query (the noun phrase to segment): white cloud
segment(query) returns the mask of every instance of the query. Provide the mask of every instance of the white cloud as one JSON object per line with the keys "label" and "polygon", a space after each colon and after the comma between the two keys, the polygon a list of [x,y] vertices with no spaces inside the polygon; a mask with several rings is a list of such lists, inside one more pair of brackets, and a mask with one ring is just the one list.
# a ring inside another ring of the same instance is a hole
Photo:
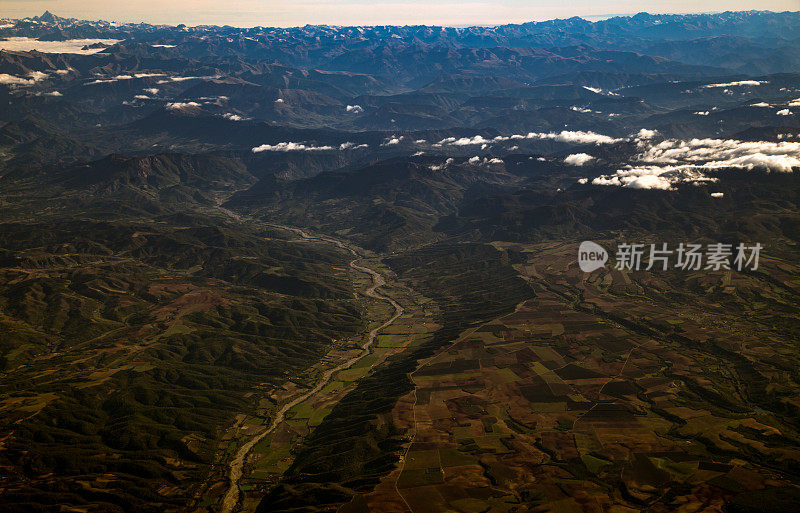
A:
{"label": "white cloud", "polygon": [[31,71],[28,75],[29,77],[35,81],[39,81],[47,78],[49,75],[48,73],[37,71]]}
{"label": "white cloud", "polygon": [[339,150],[356,149],[364,149],[369,147],[369,145],[368,144],[364,144],[356,145],[355,143],[351,142],[347,142],[340,144],[339,149]]}
{"label": "white cloud", "polygon": [[442,140],[436,145],[452,145],[457,146],[478,145],[482,145],[491,142],[480,135],[477,135],[472,137],[464,137],[460,138],[450,137]]}
{"label": "white cloud", "polygon": [[172,82],[181,82],[191,80],[208,79],[212,79],[219,78],[219,76],[188,76],[184,77],[176,76],[172,76],[174,77],[169,77],[165,79],[157,81],[157,84],[166,84]]}
{"label": "white cloud", "polygon": [[742,86],[757,86],[769,83],[768,81],[744,80],[735,82],[719,83],[709,84],[702,86],[705,88],[722,88]]}
{"label": "white cloud", "polygon": [[705,164],[705,167],[712,169],[718,169],[732,167],[737,167],[749,170],[758,168],[767,170],[787,173],[792,172],[794,168],[800,167],[800,156],[780,155],[769,155],[760,153],[749,155],[745,155],[738,157],[725,160],[713,161]]}
{"label": "white cloud", "polygon": [[714,198],[722,198],[724,195],[724,193],[720,192],[714,192],[710,193],[710,196]]}
{"label": "white cloud", "polygon": [[610,144],[622,141],[622,139],[618,139],[608,136],[589,131],[562,131],[559,133],[528,133],[526,139],[549,139],[567,143],[586,144]]}
{"label": "white cloud", "polygon": [[600,94],[612,96],[619,96],[619,94],[615,93],[615,92],[587,86],[581,86],[585,89],[588,90],[597,94]]}
{"label": "white cloud", "polygon": [[166,104],[166,109],[171,110],[182,110],[192,108],[201,107],[200,103],[195,102],[171,102]]}
{"label": "white cloud", "polygon": [[13,85],[31,85],[35,83],[35,81],[31,79],[27,79],[23,77],[20,77],[8,74],[0,74],[0,84]]}
{"label": "white cloud", "polygon": [[438,171],[448,166],[454,162],[454,158],[448,158],[445,162],[439,165],[433,165],[429,166],[429,169],[433,171]]}
{"label": "white cloud", "polygon": [[798,99],[793,100],[790,102],[788,104],[789,107],[800,107],[800,98],[796,98]]}
{"label": "white cloud", "polygon": [[145,95],[136,95],[135,94],[134,99],[146,100],[151,99],[149,96]]}
{"label": "white cloud", "polygon": [[788,155],[800,155],[800,143],[789,142],[743,141],[731,139],[696,139],[682,140],[669,139],[650,146],[638,156],[637,160],[644,162],[655,163],[676,164],[686,162],[706,162],[714,160],[723,160],[760,153],[779,156]]}
{"label": "white cloud", "polygon": [[278,98],[274,100],[274,103],[284,103],[284,100],[282,98]]}
{"label": "white cloud", "polygon": [[43,96],[59,97],[63,96],[63,94],[56,90],[56,91],[42,93],[45,95]]}
{"label": "white cloud", "polygon": [[[467,163],[471,165],[495,165],[504,164],[503,160],[499,158],[492,158],[490,159],[486,157],[482,158],[478,156],[473,156],[468,159]],[[438,166],[431,166],[431,170],[438,170],[443,168],[452,163],[455,160],[449,157],[446,162],[442,165]]]}
{"label": "white cloud", "polygon": [[678,184],[712,182],[718,180],[710,172],[730,168],[736,168],[746,170],[761,169],[775,172],[791,172],[796,168],[800,168],[800,142],[741,141],[730,139],[693,139],[688,141],[669,139],[656,144],[650,144],[627,166],[610,175],[603,175],[592,180],[592,184],[638,188],[672,189]]}
{"label": "white cloud", "polygon": [[3,73],[0,73],[0,84],[25,86],[32,85],[39,81],[46,79],[49,75],[46,73],[37,71],[33,71],[27,74],[27,78]]}
{"label": "white cloud", "polygon": [[576,112],[585,113],[590,113],[593,111],[590,109],[584,108],[576,106],[571,106],[570,109]]}
{"label": "white cloud", "polygon": [[231,113],[226,113],[222,115],[224,118],[229,120],[232,121],[241,121],[245,120],[245,118],[239,115]]}
{"label": "white cloud", "polygon": [[663,168],[655,166],[648,167],[637,167],[619,170],[614,175],[602,175],[592,180],[591,184],[598,185],[627,187],[635,189],[655,189],[668,190],[673,188],[673,184],[682,181],[696,181],[703,177],[698,172],[694,173],[673,167],[669,168]]}
{"label": "white cloud", "polygon": [[[98,79],[88,82],[84,85],[90,85],[106,83],[111,83],[124,80],[140,79],[144,78],[159,77],[166,75],[162,73],[136,73],[132,75],[117,75],[117,76],[105,79]],[[163,83],[166,81],[159,81],[159,83]]]}
{"label": "white cloud", "polygon": [[335,149],[331,146],[320,146],[306,145],[305,143],[287,142],[282,142],[275,145],[265,144],[252,148],[252,152],[256,153],[268,151],[282,152],[299,151],[329,151]]}
{"label": "white cloud", "polygon": [[[168,81],[175,82],[180,82],[192,80],[203,79],[212,78],[216,78],[218,77],[206,76],[187,76],[185,77],[169,77]],[[164,83],[160,81],[159,83]]]}
{"label": "white cloud", "polygon": [[359,105],[347,105],[346,108],[346,112],[351,112],[355,114],[358,114],[364,112],[364,109]]}
{"label": "white cloud", "polygon": [[382,146],[387,146],[398,145],[404,138],[404,136],[393,136],[387,140],[383,143],[382,142]]}
{"label": "white cloud", "polygon": [[668,189],[671,187],[671,183],[660,176],[652,175],[645,175],[636,177],[626,181],[626,186],[635,189]]}
{"label": "white cloud", "polygon": [[[623,141],[626,139],[612,137],[590,131],[573,131],[565,130],[560,132],[531,132],[527,134],[499,135],[489,139],[479,134],[471,137],[451,137],[445,138],[432,145],[436,147],[447,146],[480,146],[485,150],[490,144],[527,139],[550,140],[571,144],[611,144]],[[659,135],[656,130],[642,129],[632,137],[638,139],[649,139]],[[511,146],[510,150],[518,149],[518,146]],[[419,144],[425,140],[417,140]]]}
{"label": "white cloud", "polygon": [[642,128],[635,134],[635,138],[640,140],[647,139],[651,139],[657,136],[660,133],[656,130],[653,130]]}
{"label": "white cloud", "polygon": [[697,111],[693,114],[700,116],[707,116],[711,113],[708,111]]}
{"label": "white cloud", "polygon": [[106,83],[113,83],[119,81],[126,80],[130,80],[134,78],[134,77],[127,75],[119,75],[114,77],[106,79],[97,79],[93,81],[87,83],[84,85],[92,85]]}
{"label": "white cloud", "polygon": [[770,107],[770,104],[765,102],[757,102],[759,103],[755,103],[748,105],[752,107],[757,107],[766,108]]}
{"label": "white cloud", "polygon": [[781,109],[783,110],[778,110],[776,113],[776,115],[785,116],[793,115],[793,113],[788,109]]}
{"label": "white cloud", "polygon": [[512,140],[534,139],[553,140],[560,142],[576,144],[609,144],[619,142],[623,140],[589,131],[562,131],[557,133],[555,132],[544,133],[540,132],[531,132],[525,135],[517,134],[506,136],[497,136],[491,139],[487,139],[480,135],[459,138],[451,137],[443,139],[433,146],[453,145],[451,146],[485,145]]}
{"label": "white cloud", "polygon": [[91,54],[96,53],[104,49],[102,47],[83,50],[84,47],[93,45],[99,43],[110,45],[116,44],[120,40],[110,39],[74,39],[62,41],[41,41],[36,39],[25,37],[9,37],[0,41],[0,49],[11,51],[30,51],[34,50],[45,53],[61,53],[84,54]]}
{"label": "white cloud", "polygon": [[594,157],[588,154],[584,153],[579,153],[575,154],[570,154],[564,159],[564,163],[575,166],[582,166],[594,160]]}

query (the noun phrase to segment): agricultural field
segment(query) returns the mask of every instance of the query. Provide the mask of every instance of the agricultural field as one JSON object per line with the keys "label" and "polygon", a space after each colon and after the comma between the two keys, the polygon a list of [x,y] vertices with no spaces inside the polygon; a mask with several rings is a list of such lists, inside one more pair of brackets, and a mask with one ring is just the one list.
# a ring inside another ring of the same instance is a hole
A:
{"label": "agricultural field", "polygon": [[[615,511],[716,511],[733,497],[755,497],[783,512],[800,495],[795,483],[800,457],[793,359],[795,342],[781,327],[798,321],[797,311],[790,308],[791,288],[774,288],[758,304],[730,293],[725,308],[710,309],[730,281],[730,274],[663,276],[611,271],[587,277],[576,268],[573,244],[537,245],[496,244],[503,249],[521,250],[526,260],[515,265],[536,297],[520,303],[513,312],[466,331],[411,373],[415,388],[399,400],[392,413],[394,423],[411,435],[397,468],[369,493],[358,494],[341,512],[391,511],[437,512],[523,511],[590,512]],[[665,281],[672,290],[690,291],[676,308],[658,307]],[[745,276],[735,290],[764,290],[753,276]],[[705,282],[706,288],[668,283],[677,279]],[[786,359],[781,369],[753,362]],[[789,262],[773,261],[764,265],[786,267]],[[714,324],[700,313],[714,312]],[[764,320],[756,330],[752,318]]]}
{"label": "agricultural field", "polygon": [[[423,311],[426,299],[415,294],[409,289],[395,285],[384,289],[385,293],[398,298],[405,312],[390,326],[382,330],[369,352],[349,368],[334,374],[334,379],[319,392],[291,409],[287,419],[279,425],[275,432],[256,445],[248,465],[252,470],[242,481],[247,497],[244,502],[246,508],[254,508],[266,491],[279,482],[282,475],[291,467],[295,450],[324,420],[331,412],[336,404],[355,388],[357,381],[370,373],[372,369],[394,355],[429,342],[432,335],[439,327],[432,319],[433,314]],[[378,304],[372,305],[379,315],[378,319],[386,319]]]}

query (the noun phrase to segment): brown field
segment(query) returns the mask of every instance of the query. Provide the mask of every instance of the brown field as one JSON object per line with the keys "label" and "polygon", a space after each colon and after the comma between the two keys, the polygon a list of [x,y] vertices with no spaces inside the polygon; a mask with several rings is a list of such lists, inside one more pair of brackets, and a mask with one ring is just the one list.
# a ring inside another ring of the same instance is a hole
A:
{"label": "brown field", "polygon": [[[758,330],[753,328],[753,318],[733,314],[748,307],[741,298],[731,297],[734,306],[705,304],[701,310],[686,306],[679,310],[659,307],[666,289],[677,287],[658,274],[642,276],[612,270],[586,277],[572,265],[572,246],[527,247],[531,260],[517,268],[530,282],[537,298],[520,304],[514,312],[467,331],[411,374],[417,389],[394,408],[394,422],[408,430],[412,439],[397,469],[371,493],[359,495],[340,511],[486,512],[523,511],[584,512],[666,511],[718,511],[736,493],[772,486],[792,486],[792,479],[766,462],[779,461],[791,466],[800,459],[797,442],[769,443],[788,432],[780,419],[769,412],[720,407],[720,401],[738,402],[736,386],[726,379],[725,361],[702,345],[717,341],[753,357],[790,352],[778,333],[769,338],[771,311],[761,305]],[[694,282],[693,286],[716,287],[717,280],[747,291],[747,277],[686,275],[667,278]],[[637,327],[641,324],[679,332],[697,345],[659,335],[651,336]],[[705,390],[731,391],[717,402]],[[613,316],[636,320],[636,325],[622,326]],[[757,368],[768,376],[776,374],[768,365]],[[755,458],[734,457],[743,448]]]}

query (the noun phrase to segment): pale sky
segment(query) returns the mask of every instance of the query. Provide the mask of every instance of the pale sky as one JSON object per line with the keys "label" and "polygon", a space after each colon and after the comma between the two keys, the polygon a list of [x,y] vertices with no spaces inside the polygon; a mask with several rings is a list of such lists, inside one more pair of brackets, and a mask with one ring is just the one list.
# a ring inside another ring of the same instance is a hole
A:
{"label": "pale sky", "polygon": [[634,14],[643,11],[659,13],[721,12],[727,10],[745,10],[800,11],[800,0],[655,0],[452,0],[424,2],[420,0],[373,1],[365,0],[242,0],[236,1],[214,0],[147,0],[129,1],[107,0],[0,0],[0,17],[16,18],[37,15],[48,10],[60,16],[126,22],[140,22],[195,25],[200,24],[225,24],[242,27],[255,26],[295,26],[309,24],[349,25],[422,24],[453,25],[514,23],[580,16],[590,19],[612,15]]}

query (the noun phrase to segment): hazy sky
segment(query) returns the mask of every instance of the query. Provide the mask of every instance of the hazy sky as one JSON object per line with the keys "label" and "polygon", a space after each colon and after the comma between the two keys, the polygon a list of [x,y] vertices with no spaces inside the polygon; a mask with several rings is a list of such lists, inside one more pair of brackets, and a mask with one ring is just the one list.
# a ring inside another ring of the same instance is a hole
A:
{"label": "hazy sky", "polygon": [[239,26],[292,26],[309,24],[357,25],[404,24],[432,24],[445,25],[490,24],[580,16],[588,18],[641,12],[664,13],[712,12],[730,10],[749,10],[800,11],[800,0],[523,0],[452,0],[424,2],[420,0],[377,1],[359,0],[324,0],[320,1],[300,0],[283,1],[275,0],[148,0],[128,1],[106,0],[0,0],[0,17],[22,17],[39,14],[47,10],[61,16],[114,21],[144,21],[153,23],[224,24]]}

